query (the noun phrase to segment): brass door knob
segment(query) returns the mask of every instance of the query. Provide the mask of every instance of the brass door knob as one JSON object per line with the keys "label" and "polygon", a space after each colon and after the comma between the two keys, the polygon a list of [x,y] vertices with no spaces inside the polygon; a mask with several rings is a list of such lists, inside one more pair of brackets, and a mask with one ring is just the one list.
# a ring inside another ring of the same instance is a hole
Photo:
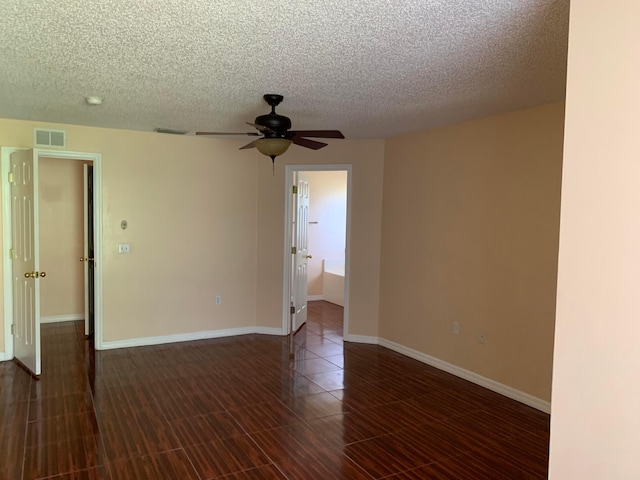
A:
{"label": "brass door knob", "polygon": [[305,258],[310,259],[312,258],[312,255],[306,255]]}
{"label": "brass door knob", "polygon": [[84,262],[87,261],[87,258],[83,257],[80,257],[80,262]]}
{"label": "brass door knob", "polygon": [[42,278],[46,277],[46,272],[26,272],[24,275],[25,278]]}

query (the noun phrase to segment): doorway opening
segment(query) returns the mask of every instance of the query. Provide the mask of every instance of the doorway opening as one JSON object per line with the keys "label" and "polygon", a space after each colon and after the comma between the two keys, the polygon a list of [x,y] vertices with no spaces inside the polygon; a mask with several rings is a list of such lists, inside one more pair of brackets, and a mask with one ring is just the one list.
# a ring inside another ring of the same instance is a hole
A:
{"label": "doorway opening", "polygon": [[[102,286],[101,155],[92,153],[10,148],[2,147],[2,177],[20,180],[5,184],[2,190],[3,234],[3,247],[8,254],[3,261],[4,297],[5,348],[7,359],[15,358],[34,375],[39,377],[41,368],[41,325],[66,321],[84,321],[76,327],[92,340],[91,345],[97,349],[102,347]],[[21,227],[22,217],[33,217],[28,228]],[[30,177],[21,173],[25,168],[32,173]],[[18,253],[21,248],[28,254]],[[22,273],[25,266],[30,272]],[[27,187],[26,193],[22,191],[23,185]],[[28,289],[29,295],[22,295]]]}
{"label": "doorway opening", "polygon": [[[332,317],[336,318],[335,311],[342,311],[340,332],[335,332],[335,340],[342,344],[343,339],[348,338],[349,324],[349,261],[350,227],[351,165],[289,165],[284,168],[286,177],[284,277],[283,314],[283,334],[290,334],[299,330],[309,318],[312,332],[323,337],[322,327],[317,322],[319,318],[318,313],[326,309],[332,310]],[[330,328],[336,329],[334,320]]]}

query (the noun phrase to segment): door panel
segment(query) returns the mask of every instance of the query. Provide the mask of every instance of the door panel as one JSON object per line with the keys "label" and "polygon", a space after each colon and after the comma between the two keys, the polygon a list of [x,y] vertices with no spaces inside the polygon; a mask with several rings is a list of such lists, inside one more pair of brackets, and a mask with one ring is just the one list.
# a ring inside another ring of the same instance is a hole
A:
{"label": "door panel", "polygon": [[41,372],[40,343],[40,302],[39,281],[40,283],[38,232],[37,158],[32,149],[11,153],[11,171],[13,175],[13,181],[11,186],[12,234],[13,255],[12,264],[13,298],[14,356],[37,377]]}
{"label": "door panel", "polygon": [[294,235],[294,246],[296,250],[294,257],[294,274],[293,291],[295,312],[294,323],[294,330],[298,329],[307,321],[307,279],[308,249],[308,232],[309,210],[310,189],[308,176],[302,172],[297,172],[297,194],[295,197],[295,211],[294,220],[295,224]]}
{"label": "door panel", "polygon": [[94,254],[94,212],[93,189],[93,166],[84,163],[83,167],[84,189],[84,249],[83,253],[84,265],[84,284],[85,310],[84,314],[85,318],[85,336],[92,337],[94,332],[95,318],[94,307],[95,303],[94,276],[95,267]]}

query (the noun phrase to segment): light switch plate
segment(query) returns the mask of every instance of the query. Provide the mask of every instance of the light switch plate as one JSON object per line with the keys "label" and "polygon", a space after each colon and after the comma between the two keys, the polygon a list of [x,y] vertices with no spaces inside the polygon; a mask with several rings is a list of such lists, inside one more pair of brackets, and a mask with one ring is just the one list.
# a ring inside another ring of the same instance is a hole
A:
{"label": "light switch plate", "polygon": [[126,254],[130,253],[130,244],[128,243],[119,243],[118,246],[118,253],[121,254]]}

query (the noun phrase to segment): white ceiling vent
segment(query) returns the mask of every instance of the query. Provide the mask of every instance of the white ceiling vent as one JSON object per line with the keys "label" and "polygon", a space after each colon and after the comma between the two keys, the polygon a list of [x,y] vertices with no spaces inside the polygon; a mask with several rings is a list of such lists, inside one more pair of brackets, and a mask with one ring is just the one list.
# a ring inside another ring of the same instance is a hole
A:
{"label": "white ceiling vent", "polygon": [[34,132],[34,142],[35,146],[66,147],[66,132],[61,130],[35,129]]}

